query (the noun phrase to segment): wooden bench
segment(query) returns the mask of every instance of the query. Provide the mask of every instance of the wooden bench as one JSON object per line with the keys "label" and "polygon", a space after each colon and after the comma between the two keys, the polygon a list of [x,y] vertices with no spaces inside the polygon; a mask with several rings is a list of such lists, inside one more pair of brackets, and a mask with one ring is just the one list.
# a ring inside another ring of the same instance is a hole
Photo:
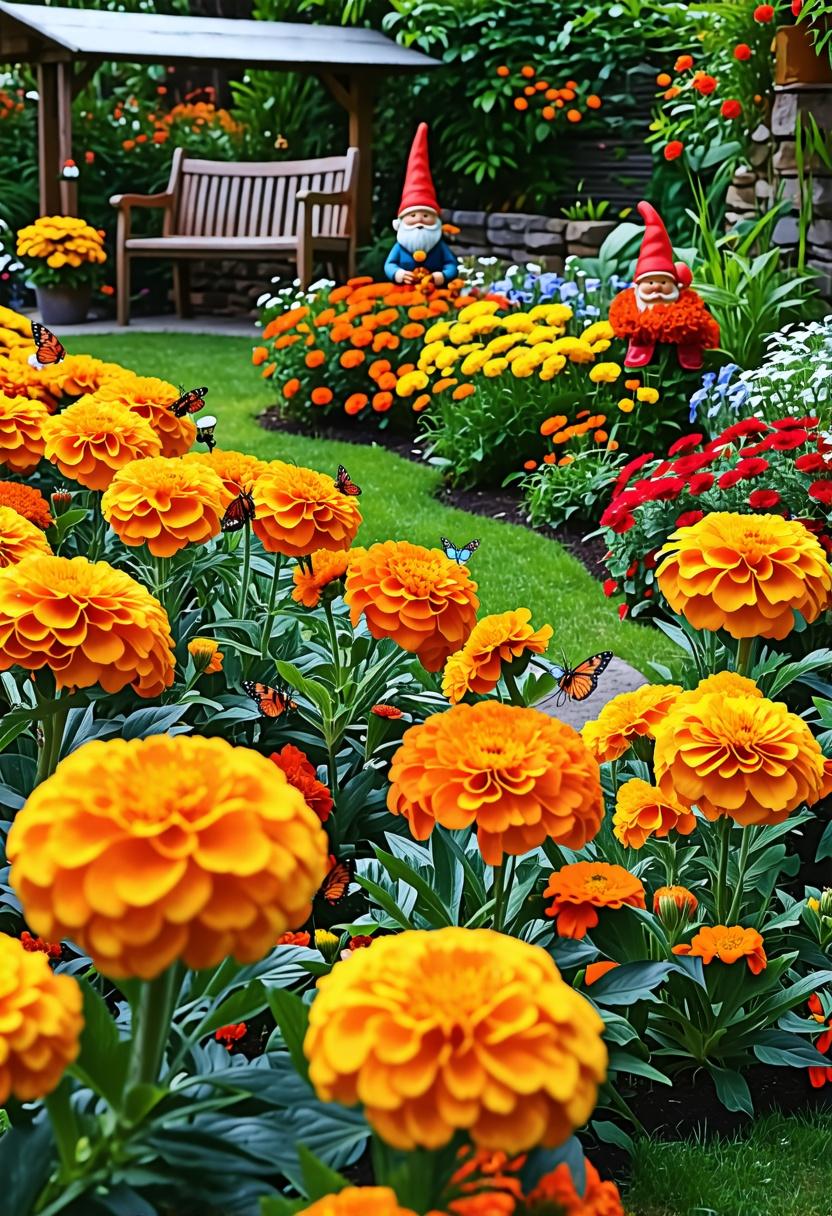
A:
{"label": "wooden bench", "polygon": [[[303,161],[233,163],[191,159],[175,149],[167,190],[156,195],[116,194],[109,200],[118,210],[116,258],[118,324],[129,323],[130,263],[133,258],[171,258],[174,263],[174,299],[179,316],[190,315],[190,260],[220,258],[265,260],[274,254],[294,257],[302,287],[308,287],[316,254],[328,262],[343,261],[348,278],[355,273],[355,204],[359,150],[351,147],[345,156]],[[142,207],[164,210],[161,237],[131,237],[131,209]]]}

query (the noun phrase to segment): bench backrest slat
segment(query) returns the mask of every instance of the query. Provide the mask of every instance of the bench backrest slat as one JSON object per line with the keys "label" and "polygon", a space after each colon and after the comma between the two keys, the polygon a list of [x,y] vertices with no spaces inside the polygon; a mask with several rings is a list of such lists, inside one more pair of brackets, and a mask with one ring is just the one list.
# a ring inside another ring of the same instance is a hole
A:
{"label": "bench backrest slat", "polygon": [[[218,162],[181,157],[177,165],[176,202],[169,230],[171,234],[201,237],[237,237],[260,238],[295,237],[298,232],[300,205],[297,198],[299,191],[310,190],[330,193],[355,189],[354,155],[292,162]],[[313,233],[320,236],[345,237],[349,234],[350,207],[342,204],[313,207]]]}

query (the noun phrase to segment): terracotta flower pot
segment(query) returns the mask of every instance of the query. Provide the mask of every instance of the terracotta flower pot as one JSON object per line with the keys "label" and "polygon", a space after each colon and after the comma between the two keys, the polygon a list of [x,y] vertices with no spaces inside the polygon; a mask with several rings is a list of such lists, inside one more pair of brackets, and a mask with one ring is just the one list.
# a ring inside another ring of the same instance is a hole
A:
{"label": "terracotta flower pot", "polygon": [[798,84],[817,85],[832,85],[832,68],[827,50],[823,49],[819,55],[815,50],[808,25],[799,24],[778,28],[775,39],[775,86],[785,86]]}
{"label": "terracotta flower pot", "polygon": [[91,298],[91,288],[87,285],[74,287],[66,286],[36,286],[35,291],[38,308],[44,323],[48,326],[56,326],[78,324],[86,320]]}

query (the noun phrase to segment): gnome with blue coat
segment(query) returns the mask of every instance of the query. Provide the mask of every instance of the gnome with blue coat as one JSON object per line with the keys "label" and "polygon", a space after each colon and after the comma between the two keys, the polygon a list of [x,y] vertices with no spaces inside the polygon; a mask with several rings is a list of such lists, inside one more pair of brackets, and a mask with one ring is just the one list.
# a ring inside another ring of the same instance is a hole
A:
{"label": "gnome with blue coat", "polygon": [[430,172],[427,141],[428,129],[425,122],[419,124],[409,155],[403,192],[397,219],[392,223],[398,237],[385,262],[384,270],[388,279],[397,284],[413,285],[419,284],[443,287],[457,275],[458,261],[444,240],[439,206]]}

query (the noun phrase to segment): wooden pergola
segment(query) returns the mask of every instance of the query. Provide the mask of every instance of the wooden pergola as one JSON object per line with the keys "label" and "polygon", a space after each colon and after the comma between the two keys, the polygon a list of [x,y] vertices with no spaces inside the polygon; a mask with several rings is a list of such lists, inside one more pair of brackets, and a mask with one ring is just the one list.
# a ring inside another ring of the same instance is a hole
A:
{"label": "wooden pergola", "polygon": [[39,165],[40,213],[76,214],[76,182],[61,178],[63,166],[72,156],[72,101],[102,62],[117,62],[268,69],[317,75],[349,116],[349,144],[360,149],[357,213],[358,240],[368,239],[371,227],[372,187],[372,115],[375,90],[381,76],[424,71],[439,63],[423,54],[402,47],[374,30],[277,22],[132,13],[0,2],[0,62],[35,64],[37,70],[39,101]]}

